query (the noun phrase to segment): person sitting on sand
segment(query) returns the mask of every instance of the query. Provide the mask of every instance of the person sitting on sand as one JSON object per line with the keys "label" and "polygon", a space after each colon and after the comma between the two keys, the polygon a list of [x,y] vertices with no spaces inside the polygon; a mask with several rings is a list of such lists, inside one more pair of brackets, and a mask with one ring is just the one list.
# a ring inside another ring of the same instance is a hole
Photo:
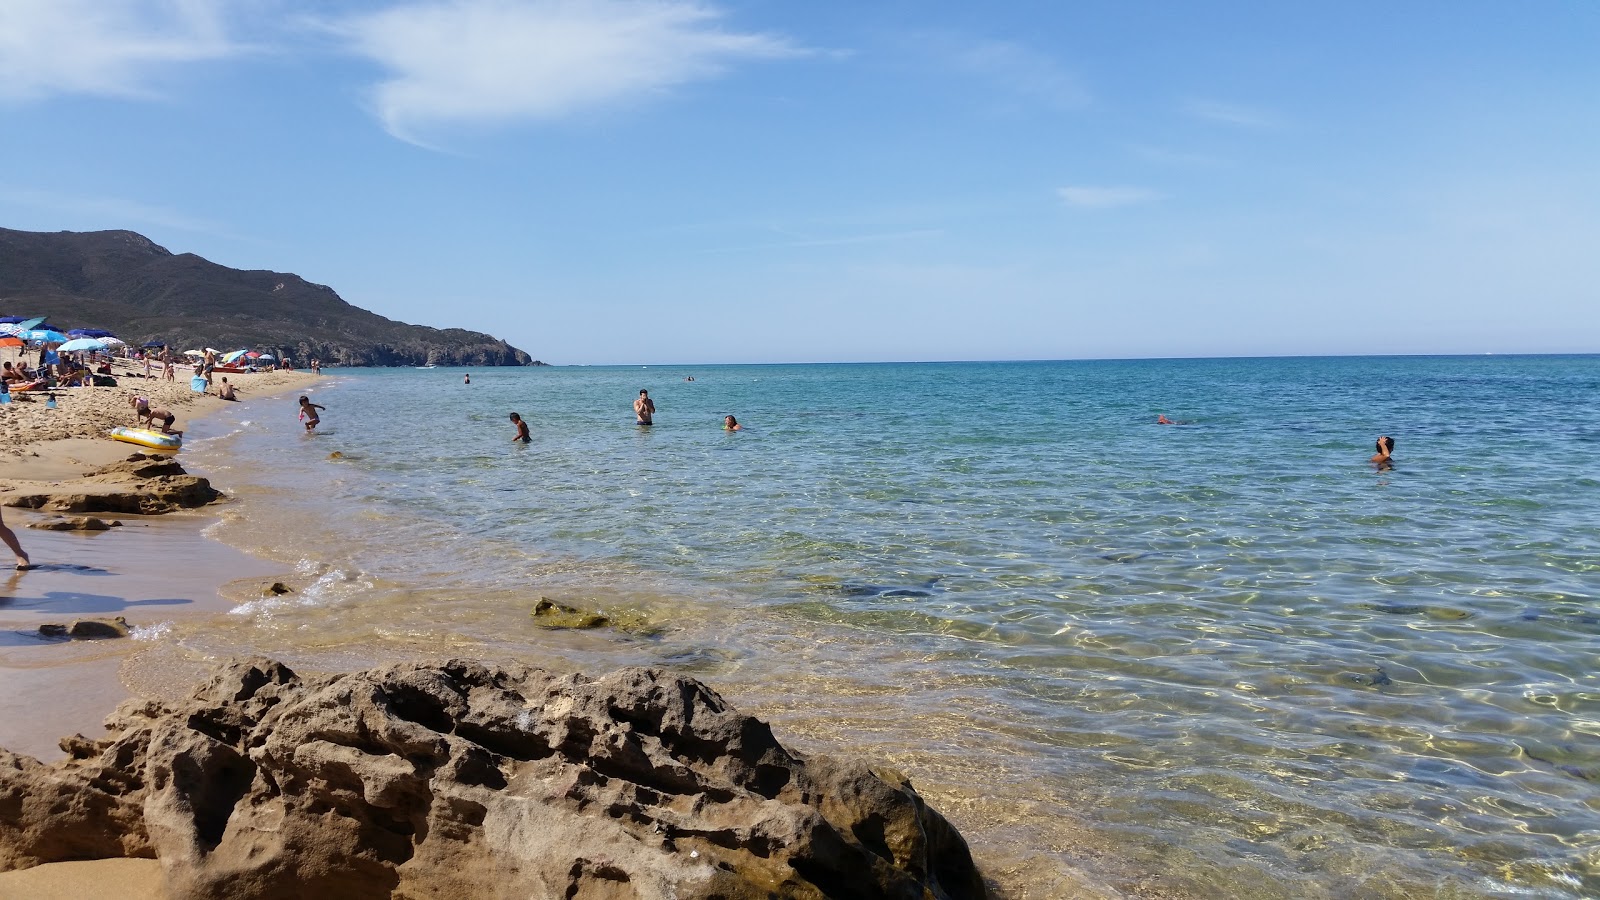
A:
{"label": "person sitting on sand", "polygon": [[305,423],[305,429],[307,433],[312,432],[320,422],[318,410],[325,411],[326,407],[312,403],[306,395],[299,398],[301,420]]}
{"label": "person sitting on sand", "polygon": [[0,371],[0,378],[7,382],[21,382],[26,380],[25,376],[18,368],[14,368],[13,363],[8,361],[3,364],[3,371]]}
{"label": "person sitting on sand", "polygon": [[228,382],[228,378],[224,375],[220,380],[220,385],[218,389],[218,396],[222,399],[228,401],[237,401],[234,386]]}
{"label": "person sitting on sand", "polygon": [[1392,468],[1392,455],[1394,447],[1394,439],[1387,435],[1378,437],[1375,444],[1376,454],[1370,458],[1370,462],[1374,463],[1380,468]]}
{"label": "person sitting on sand", "polygon": [[733,415],[726,415],[724,421],[724,429],[728,431],[737,431],[742,430],[742,426],[737,421]]}
{"label": "person sitting on sand", "polygon": [[528,425],[520,416],[518,412],[510,412],[509,417],[510,421],[514,423],[516,429],[516,433],[513,439],[514,442],[526,443],[531,442]]}
{"label": "person sitting on sand", "polygon": [[23,551],[15,534],[3,521],[3,517],[0,517],[0,539],[15,556],[15,567],[18,571],[33,568],[28,554]]}

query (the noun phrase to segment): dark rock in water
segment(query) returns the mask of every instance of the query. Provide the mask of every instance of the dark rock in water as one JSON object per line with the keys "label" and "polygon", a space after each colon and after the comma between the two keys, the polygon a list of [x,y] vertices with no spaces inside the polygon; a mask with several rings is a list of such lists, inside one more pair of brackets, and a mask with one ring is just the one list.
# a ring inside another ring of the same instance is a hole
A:
{"label": "dark rock in water", "polygon": [[1391,604],[1366,604],[1367,608],[1383,613],[1399,615],[1409,615],[1427,613],[1428,607],[1419,605]]}
{"label": "dark rock in water", "polygon": [[41,635],[49,637],[68,637],[78,639],[102,639],[128,637],[130,630],[125,618],[119,616],[111,619],[89,619],[73,621],[70,625],[50,624],[41,625],[39,631]]}
{"label": "dark rock in water", "polygon": [[541,598],[536,605],[532,614],[540,626],[551,628],[587,629],[603,627],[611,624],[611,620],[604,615],[594,612],[588,612],[556,602],[548,598]]}
{"label": "dark rock in water", "polygon": [[293,590],[281,582],[275,582],[263,589],[263,595],[280,595],[293,592]]}
{"label": "dark rock in water", "polygon": [[123,525],[120,521],[113,521],[109,523],[96,517],[76,517],[74,518],[60,518],[30,523],[28,528],[58,531],[102,531]]}
{"label": "dark rock in water", "polygon": [[1130,563],[1139,560],[1148,554],[1136,552],[1125,552],[1123,553],[1102,554],[1100,558],[1109,561],[1119,563]]}
{"label": "dark rock in water", "polygon": [[652,669],[625,669],[599,679],[460,661],[301,679],[279,663],[260,659],[232,663],[183,703],[128,700],[107,720],[110,738],[62,742],[70,757],[51,766],[0,750],[0,870],[74,858],[160,857],[171,897],[241,900],[528,897],[754,900],[760,898],[889,898],[951,900],[988,897],[963,839],[896,771],[825,756],[802,757],[779,744],[765,723],[737,712],[701,683]]}

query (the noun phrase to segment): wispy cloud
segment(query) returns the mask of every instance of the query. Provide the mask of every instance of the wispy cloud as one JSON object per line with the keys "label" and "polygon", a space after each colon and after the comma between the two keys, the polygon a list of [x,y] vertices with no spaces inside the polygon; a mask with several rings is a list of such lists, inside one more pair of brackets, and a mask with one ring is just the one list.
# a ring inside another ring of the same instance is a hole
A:
{"label": "wispy cloud", "polygon": [[1070,206],[1087,209],[1105,209],[1123,207],[1152,202],[1161,198],[1160,193],[1145,188],[1118,186],[1070,186],[1057,189],[1057,194],[1061,200]]}
{"label": "wispy cloud", "polygon": [[946,49],[949,58],[958,69],[977,75],[1010,92],[1022,95],[1059,109],[1081,108],[1090,102],[1090,95],[1078,79],[1053,58],[1023,45],[1005,41],[989,40],[971,44],[947,44]]}
{"label": "wispy cloud", "polygon": [[808,248],[886,243],[925,239],[942,236],[945,232],[941,229],[918,229],[914,230],[860,234],[830,237],[808,237],[796,234],[786,240],[755,244],[707,249],[704,253],[732,253],[771,249]]}
{"label": "wispy cloud", "polygon": [[373,92],[374,111],[393,135],[411,141],[439,126],[547,119],[656,94],[692,81],[714,77],[736,62],[797,56],[805,52],[779,36],[723,30],[717,10],[689,0],[428,0],[342,20],[333,26],[358,54],[372,59],[391,74]]}
{"label": "wispy cloud", "polygon": [[1264,111],[1244,106],[1203,99],[1192,99],[1185,102],[1183,106],[1184,113],[1193,117],[1217,123],[1249,128],[1276,128],[1281,124],[1276,117]]}
{"label": "wispy cloud", "polygon": [[152,79],[172,65],[227,57],[240,49],[228,39],[223,23],[221,0],[5,0],[0,3],[0,99],[33,100],[56,94],[150,96]]}

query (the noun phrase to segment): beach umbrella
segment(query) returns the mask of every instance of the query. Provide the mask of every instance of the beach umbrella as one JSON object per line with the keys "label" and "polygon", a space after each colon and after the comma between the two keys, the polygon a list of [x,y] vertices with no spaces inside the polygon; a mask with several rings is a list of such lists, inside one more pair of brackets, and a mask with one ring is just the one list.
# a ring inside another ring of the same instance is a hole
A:
{"label": "beach umbrella", "polygon": [[252,358],[256,358],[268,360],[275,360],[275,357],[269,353],[255,353],[251,354]]}
{"label": "beach umbrella", "polygon": [[61,343],[68,340],[67,336],[51,329],[34,329],[21,332],[18,336],[29,342],[44,343]]}
{"label": "beach umbrella", "polygon": [[106,350],[106,344],[99,340],[93,338],[81,337],[66,341],[57,348],[57,352],[72,352],[90,350]]}
{"label": "beach umbrella", "polygon": [[221,357],[223,363],[230,364],[246,355],[246,350],[239,350],[228,353]]}
{"label": "beach umbrella", "polygon": [[12,336],[7,336],[0,339],[0,347],[22,347],[26,343],[19,338]]}
{"label": "beach umbrella", "polygon": [[46,316],[40,316],[23,320],[18,323],[19,328],[24,331],[37,328],[44,323],[47,318]]}
{"label": "beach umbrella", "polygon": [[201,358],[205,355],[203,351],[191,349],[189,350],[183,351],[183,355],[192,357]]}
{"label": "beach umbrella", "polygon": [[127,346],[126,342],[114,336],[106,336],[99,339],[109,347],[120,347]]}
{"label": "beach umbrella", "polygon": [[15,335],[22,331],[20,325],[13,323],[0,323],[0,334]]}
{"label": "beach umbrella", "polygon": [[114,333],[103,329],[86,328],[68,330],[67,334],[74,337],[97,338],[114,337]]}
{"label": "beach umbrella", "polygon": [[165,342],[157,341],[150,341],[142,345],[142,347],[147,349],[152,348],[164,348],[168,346]]}
{"label": "beach umbrella", "polygon": [[25,321],[25,317],[15,316],[5,316],[0,318],[0,324],[16,324]]}

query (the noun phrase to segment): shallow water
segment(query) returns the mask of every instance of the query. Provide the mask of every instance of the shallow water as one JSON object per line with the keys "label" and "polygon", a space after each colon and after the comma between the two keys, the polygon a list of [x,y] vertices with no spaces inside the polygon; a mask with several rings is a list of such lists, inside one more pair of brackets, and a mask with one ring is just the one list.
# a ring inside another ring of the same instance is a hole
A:
{"label": "shallow water", "polygon": [[[185,456],[247,502],[227,506],[216,536],[297,568],[296,594],[247,600],[220,624],[174,627],[166,652],[191,658],[260,651],[312,669],[433,655],[501,656],[590,671],[637,662],[693,673],[813,750],[846,744],[899,766],[972,836],[981,860],[1012,895],[1046,897],[1079,890],[1202,896],[1582,896],[1600,893],[1600,686],[1592,674],[1600,657],[1599,356],[531,369],[463,371],[340,371],[319,391],[325,434],[304,435],[292,399],[231,410],[205,425]],[[529,612],[540,596],[607,611],[619,627],[593,633],[538,629]],[[1397,437],[1395,468],[1380,473],[1365,462],[1378,433]],[[657,426],[635,427],[629,405],[642,386],[658,403]],[[512,444],[511,410],[530,420],[534,444]],[[721,431],[727,412],[748,427]],[[1186,425],[1154,426],[1158,411]]]}

